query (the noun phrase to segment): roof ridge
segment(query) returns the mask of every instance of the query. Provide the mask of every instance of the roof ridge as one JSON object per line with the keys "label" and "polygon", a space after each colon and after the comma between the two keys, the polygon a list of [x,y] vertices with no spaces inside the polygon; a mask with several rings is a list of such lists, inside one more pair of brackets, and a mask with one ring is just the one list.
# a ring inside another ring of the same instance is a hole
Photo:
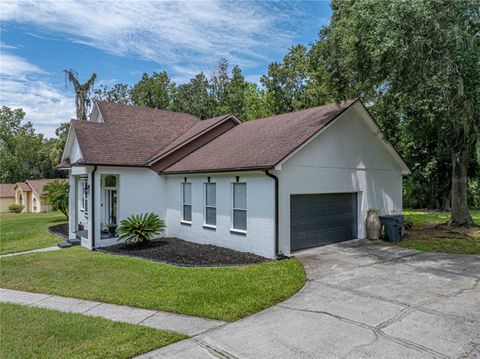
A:
{"label": "roof ridge", "polygon": [[302,109],[273,115],[250,120],[248,121],[243,122],[243,123],[247,123],[255,121],[260,121],[270,119],[277,117],[284,116],[292,114],[304,113],[305,112],[314,110],[318,110],[325,107],[335,105],[338,107],[346,106],[348,107],[358,100],[358,98],[354,98],[356,99],[351,99],[337,103],[335,102],[317,106]]}
{"label": "roof ridge", "polygon": [[[163,109],[158,109],[145,106],[142,106],[130,104],[124,104],[111,101],[99,100],[94,101],[97,103],[104,103],[111,104],[117,106],[122,106],[126,107],[135,108],[153,111],[156,112],[162,112],[180,114],[195,118],[196,119],[200,121],[202,121],[201,119],[196,116],[193,115],[185,112],[174,111]],[[81,121],[84,122],[86,121]]]}

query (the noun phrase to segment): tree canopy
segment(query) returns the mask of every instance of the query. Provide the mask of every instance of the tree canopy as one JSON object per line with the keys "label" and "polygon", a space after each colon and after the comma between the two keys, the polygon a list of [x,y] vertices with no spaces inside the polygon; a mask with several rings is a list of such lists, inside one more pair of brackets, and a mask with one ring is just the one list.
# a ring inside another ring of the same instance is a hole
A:
{"label": "tree canopy", "polygon": [[386,133],[397,142],[408,157],[414,157],[420,153],[430,160],[423,163],[423,170],[442,169],[444,158],[451,157],[451,191],[452,224],[468,225],[473,223],[467,207],[467,186],[468,168],[474,158],[474,150],[479,137],[480,83],[480,8],[478,0],[427,0],[395,1],[371,0],[359,2],[348,0],[334,0],[332,4],[333,14],[331,23],[320,32],[320,37],[315,46],[324,63],[328,90],[339,100],[358,96],[371,105],[373,113],[380,119]]}
{"label": "tree canopy", "polygon": [[[301,44],[290,47],[281,61],[272,62],[257,84],[247,81],[240,67],[229,63],[226,59],[219,59],[216,67],[208,76],[202,71],[183,84],[175,84],[166,71],[144,73],[139,81],[132,86],[120,83],[111,87],[101,86],[94,91],[94,98],[121,103],[188,113],[204,119],[232,112],[244,121],[302,109],[351,98],[361,98],[379,123],[387,139],[396,147],[413,172],[404,180],[404,202],[407,206],[452,209],[452,224],[463,225],[472,224],[467,205],[480,207],[480,37],[479,0],[420,0],[402,1],[366,0],[333,0],[331,22],[320,30],[318,38],[307,46]],[[20,124],[24,114],[19,110],[2,109],[1,145],[7,155],[2,157],[2,181],[24,176],[37,176],[29,166],[39,155],[41,164],[44,154],[55,164],[59,161],[68,126],[63,124],[58,130],[58,139],[46,140],[34,132],[30,124]],[[35,151],[39,143],[48,144],[49,149]],[[21,155],[22,147],[28,147]],[[48,173],[43,169],[38,172]]]}
{"label": "tree canopy", "polygon": [[41,134],[36,133],[31,123],[24,121],[25,112],[21,109],[14,109],[4,106],[0,110],[0,181],[3,183],[13,183],[29,179],[57,177],[63,175],[53,168],[52,156],[55,143],[55,139],[47,139]]}

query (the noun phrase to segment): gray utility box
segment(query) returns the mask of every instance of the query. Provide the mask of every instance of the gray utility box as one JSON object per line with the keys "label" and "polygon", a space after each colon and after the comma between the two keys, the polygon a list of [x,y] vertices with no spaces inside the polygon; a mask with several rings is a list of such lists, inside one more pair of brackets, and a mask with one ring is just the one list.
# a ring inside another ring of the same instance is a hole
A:
{"label": "gray utility box", "polygon": [[404,215],[386,215],[382,216],[379,216],[382,226],[384,227],[386,239],[390,242],[399,242],[402,238],[404,230],[403,228],[404,219]]}

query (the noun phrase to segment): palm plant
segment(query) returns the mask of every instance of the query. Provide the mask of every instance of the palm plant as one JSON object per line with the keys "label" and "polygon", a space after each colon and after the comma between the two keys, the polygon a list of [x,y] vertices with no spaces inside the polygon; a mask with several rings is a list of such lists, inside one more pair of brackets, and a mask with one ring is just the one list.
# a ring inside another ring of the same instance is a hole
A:
{"label": "palm plant", "polygon": [[139,243],[143,243],[151,240],[154,235],[159,234],[164,231],[166,227],[165,222],[153,213],[145,213],[138,215],[133,215],[121,221],[117,230],[120,234],[118,240],[125,240],[126,244]]}

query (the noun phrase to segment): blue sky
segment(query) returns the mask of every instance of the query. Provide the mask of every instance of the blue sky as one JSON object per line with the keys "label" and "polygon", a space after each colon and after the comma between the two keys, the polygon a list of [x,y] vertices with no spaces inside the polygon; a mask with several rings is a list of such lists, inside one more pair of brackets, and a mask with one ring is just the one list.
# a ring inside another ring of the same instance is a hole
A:
{"label": "blue sky", "polygon": [[78,72],[81,80],[86,80],[93,71],[97,74],[97,83],[111,85],[117,82],[133,84],[138,81],[142,73],[166,70],[177,84],[186,82],[195,74],[201,71],[210,74],[219,58],[226,57],[232,64],[239,64],[248,80],[257,82],[260,76],[265,73],[269,63],[281,59],[291,45],[300,43],[307,44],[315,40],[321,27],[328,23],[331,12],[328,1],[291,2],[212,1],[172,2],[162,1],[56,1],[3,1],[0,8],[1,32],[0,63],[0,105],[25,108],[26,119],[31,121],[37,130],[50,137],[59,123],[67,121],[74,116],[73,94],[71,88],[66,88],[63,69],[73,68]]}

